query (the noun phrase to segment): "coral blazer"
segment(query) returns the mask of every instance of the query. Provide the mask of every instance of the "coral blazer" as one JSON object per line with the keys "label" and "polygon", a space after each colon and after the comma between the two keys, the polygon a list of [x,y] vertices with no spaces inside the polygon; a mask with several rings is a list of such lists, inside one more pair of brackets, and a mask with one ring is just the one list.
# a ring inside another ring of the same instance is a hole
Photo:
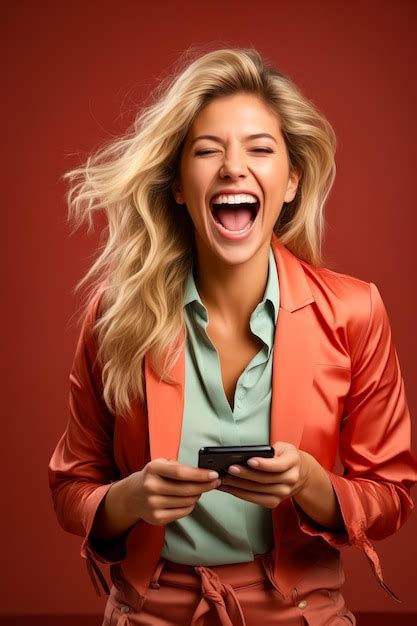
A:
{"label": "coral blazer", "polygon": [[[370,540],[380,540],[392,534],[402,526],[414,507],[409,490],[417,481],[417,462],[411,451],[411,424],[397,355],[392,341],[388,317],[376,285],[323,268],[316,268],[300,260],[279,243],[274,234],[272,244],[278,270],[281,298],[274,345],[270,443],[288,442],[314,456],[328,473],[340,505],[345,525],[345,531],[326,529],[310,519],[290,496],[273,509],[274,544],[272,569],[278,589],[287,597],[302,578],[314,589],[329,588],[329,577],[334,589],[345,582],[339,549],[354,545],[365,554],[380,585],[397,601],[402,602],[384,583],[379,557]],[[165,526],[155,526],[140,520],[120,540],[98,548],[90,534],[96,512],[112,483],[142,469],[149,460],[159,458],[178,459],[184,400],[185,349],[171,372],[175,383],[160,381],[145,356],[146,403],[134,402],[128,421],[109,411],[103,400],[100,368],[95,361],[98,346],[92,331],[101,291],[91,301],[82,327],[70,375],[70,408],[67,426],[51,457],[48,470],[55,510],[60,524],[67,531],[85,537],[80,551],[96,589],[100,594],[93,570],[100,579],[107,594],[109,589],[96,561],[111,564],[110,573],[116,567],[144,600],[164,542]],[[337,452],[344,468],[343,477],[333,472]]]}

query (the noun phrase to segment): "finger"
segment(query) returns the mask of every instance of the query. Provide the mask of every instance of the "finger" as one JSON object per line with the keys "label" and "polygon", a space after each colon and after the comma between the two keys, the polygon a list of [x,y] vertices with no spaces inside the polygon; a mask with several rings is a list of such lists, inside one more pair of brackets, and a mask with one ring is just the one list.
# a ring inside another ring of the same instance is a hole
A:
{"label": "finger", "polygon": [[292,443],[278,441],[272,445],[274,452],[274,456],[272,459],[268,458],[260,457],[255,456],[248,460],[248,465],[267,471],[283,471],[288,468],[291,461],[292,453],[297,452],[297,448]]}
{"label": "finger", "polygon": [[219,486],[221,483],[221,479],[214,479],[208,482],[201,483],[193,481],[193,482],[178,481],[173,479],[157,476],[159,483],[153,486],[154,491],[164,495],[185,496],[194,496],[211,490]]}
{"label": "finger", "polygon": [[215,478],[218,478],[218,473],[213,471],[181,464],[176,461],[168,461],[164,459],[156,459],[151,462],[152,471],[164,477],[182,481],[205,482],[211,481]]}
{"label": "finger", "polygon": [[196,503],[199,499],[201,494],[197,494],[192,496],[183,497],[185,496],[171,496],[156,494],[149,497],[148,501],[150,508],[158,510],[165,509],[178,508],[182,508],[190,506]]}
{"label": "finger", "polygon": [[277,497],[281,499],[286,498],[294,492],[294,486],[296,485],[298,478],[293,472],[288,472],[288,479],[284,482],[279,482],[272,484],[262,484],[235,477],[228,476],[223,479],[221,487],[225,486],[226,488],[239,489],[249,492],[254,492],[260,494],[265,494],[268,498]]}
{"label": "finger", "polygon": [[287,470],[291,467],[293,463],[293,459],[286,454],[281,455],[272,457],[273,458],[251,457],[247,462],[249,467],[252,467],[264,472],[271,472],[280,473]]}
{"label": "finger", "polygon": [[261,483],[239,477],[235,477],[228,475],[223,478],[222,481],[221,486],[231,486],[245,490],[266,493],[271,493],[276,491],[277,487],[277,482],[272,483],[270,482],[265,482]]}
{"label": "finger", "polygon": [[177,508],[159,510],[154,513],[153,519],[150,523],[160,526],[169,524],[171,522],[181,518],[191,513],[195,505],[190,505],[192,506]]}
{"label": "finger", "polygon": [[[227,475],[232,475],[259,483],[273,483],[280,482],[284,473],[289,470],[284,470],[282,471],[275,466],[275,471],[273,466],[267,471],[261,468],[257,467],[253,469],[249,467],[238,465],[239,466],[231,465],[227,471]],[[269,459],[269,461],[273,461],[275,459]]]}
{"label": "finger", "polygon": [[278,457],[287,452],[288,450],[295,449],[294,445],[287,442],[277,441],[279,442],[275,442],[272,446],[273,447],[275,452],[274,456]]}
{"label": "finger", "polygon": [[239,498],[268,508],[275,508],[279,504],[280,500],[276,495],[267,494],[263,494],[256,492],[251,491],[240,488],[229,486],[222,486],[217,489]]}

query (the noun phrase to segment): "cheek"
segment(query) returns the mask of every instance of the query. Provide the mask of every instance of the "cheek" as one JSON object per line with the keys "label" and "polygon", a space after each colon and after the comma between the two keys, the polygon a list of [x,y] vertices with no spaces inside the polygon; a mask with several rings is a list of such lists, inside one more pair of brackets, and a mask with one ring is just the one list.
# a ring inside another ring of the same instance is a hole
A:
{"label": "cheek", "polygon": [[277,221],[279,217],[283,207],[284,200],[282,192],[276,192],[273,194],[271,194],[267,203],[265,219],[273,224]]}
{"label": "cheek", "polygon": [[205,199],[207,192],[208,186],[196,176],[183,180],[184,200],[191,216],[197,218],[206,210],[205,205]]}
{"label": "cheek", "polygon": [[286,171],[274,168],[268,172],[268,175],[263,178],[264,184],[264,190],[274,206],[282,206],[287,190],[289,182],[289,177]]}

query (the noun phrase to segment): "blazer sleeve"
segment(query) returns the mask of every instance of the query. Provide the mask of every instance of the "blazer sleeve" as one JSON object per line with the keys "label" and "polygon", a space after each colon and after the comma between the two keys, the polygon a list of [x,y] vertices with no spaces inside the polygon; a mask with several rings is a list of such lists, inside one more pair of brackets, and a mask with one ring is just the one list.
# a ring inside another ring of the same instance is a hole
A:
{"label": "blazer sleeve", "polygon": [[112,484],[121,478],[114,459],[113,446],[114,415],[108,410],[102,396],[101,369],[96,365],[97,345],[92,329],[96,317],[101,291],[90,301],[81,330],[69,378],[70,382],[69,399],[69,416],[66,428],[53,453],[48,466],[49,482],[56,514],[61,527],[68,532],[84,537],[81,549],[81,556],[86,559],[89,573],[93,557],[104,563],[118,563],[125,558],[124,541],[128,533],[116,541],[104,542],[95,540],[91,532],[96,513]]}
{"label": "blazer sleeve", "polygon": [[384,583],[379,557],[370,540],[380,540],[393,534],[402,526],[413,510],[414,504],[409,490],[417,481],[417,462],[411,451],[411,422],[404,389],[404,385],[396,351],[392,341],[390,326],[386,310],[377,287],[370,282],[370,305],[368,321],[358,338],[350,337],[351,355],[351,386],[344,402],[344,411],[340,426],[339,455],[344,468],[343,477],[326,469],[333,486],[344,521],[345,531],[327,531],[318,525],[293,501],[301,529],[309,535],[321,535],[332,547],[340,548],[346,545],[354,545],[365,553],[379,583],[395,600],[402,602]]}

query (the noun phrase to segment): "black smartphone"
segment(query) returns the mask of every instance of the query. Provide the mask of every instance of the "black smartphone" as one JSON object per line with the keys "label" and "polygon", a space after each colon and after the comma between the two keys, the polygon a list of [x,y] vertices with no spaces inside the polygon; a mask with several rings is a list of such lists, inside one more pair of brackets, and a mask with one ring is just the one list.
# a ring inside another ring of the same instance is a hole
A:
{"label": "black smartphone", "polygon": [[220,476],[225,476],[228,467],[234,464],[247,465],[247,460],[252,457],[259,457],[270,458],[274,457],[275,452],[273,447],[268,445],[245,445],[243,446],[215,446],[203,447],[199,449],[198,467],[217,471]]}

